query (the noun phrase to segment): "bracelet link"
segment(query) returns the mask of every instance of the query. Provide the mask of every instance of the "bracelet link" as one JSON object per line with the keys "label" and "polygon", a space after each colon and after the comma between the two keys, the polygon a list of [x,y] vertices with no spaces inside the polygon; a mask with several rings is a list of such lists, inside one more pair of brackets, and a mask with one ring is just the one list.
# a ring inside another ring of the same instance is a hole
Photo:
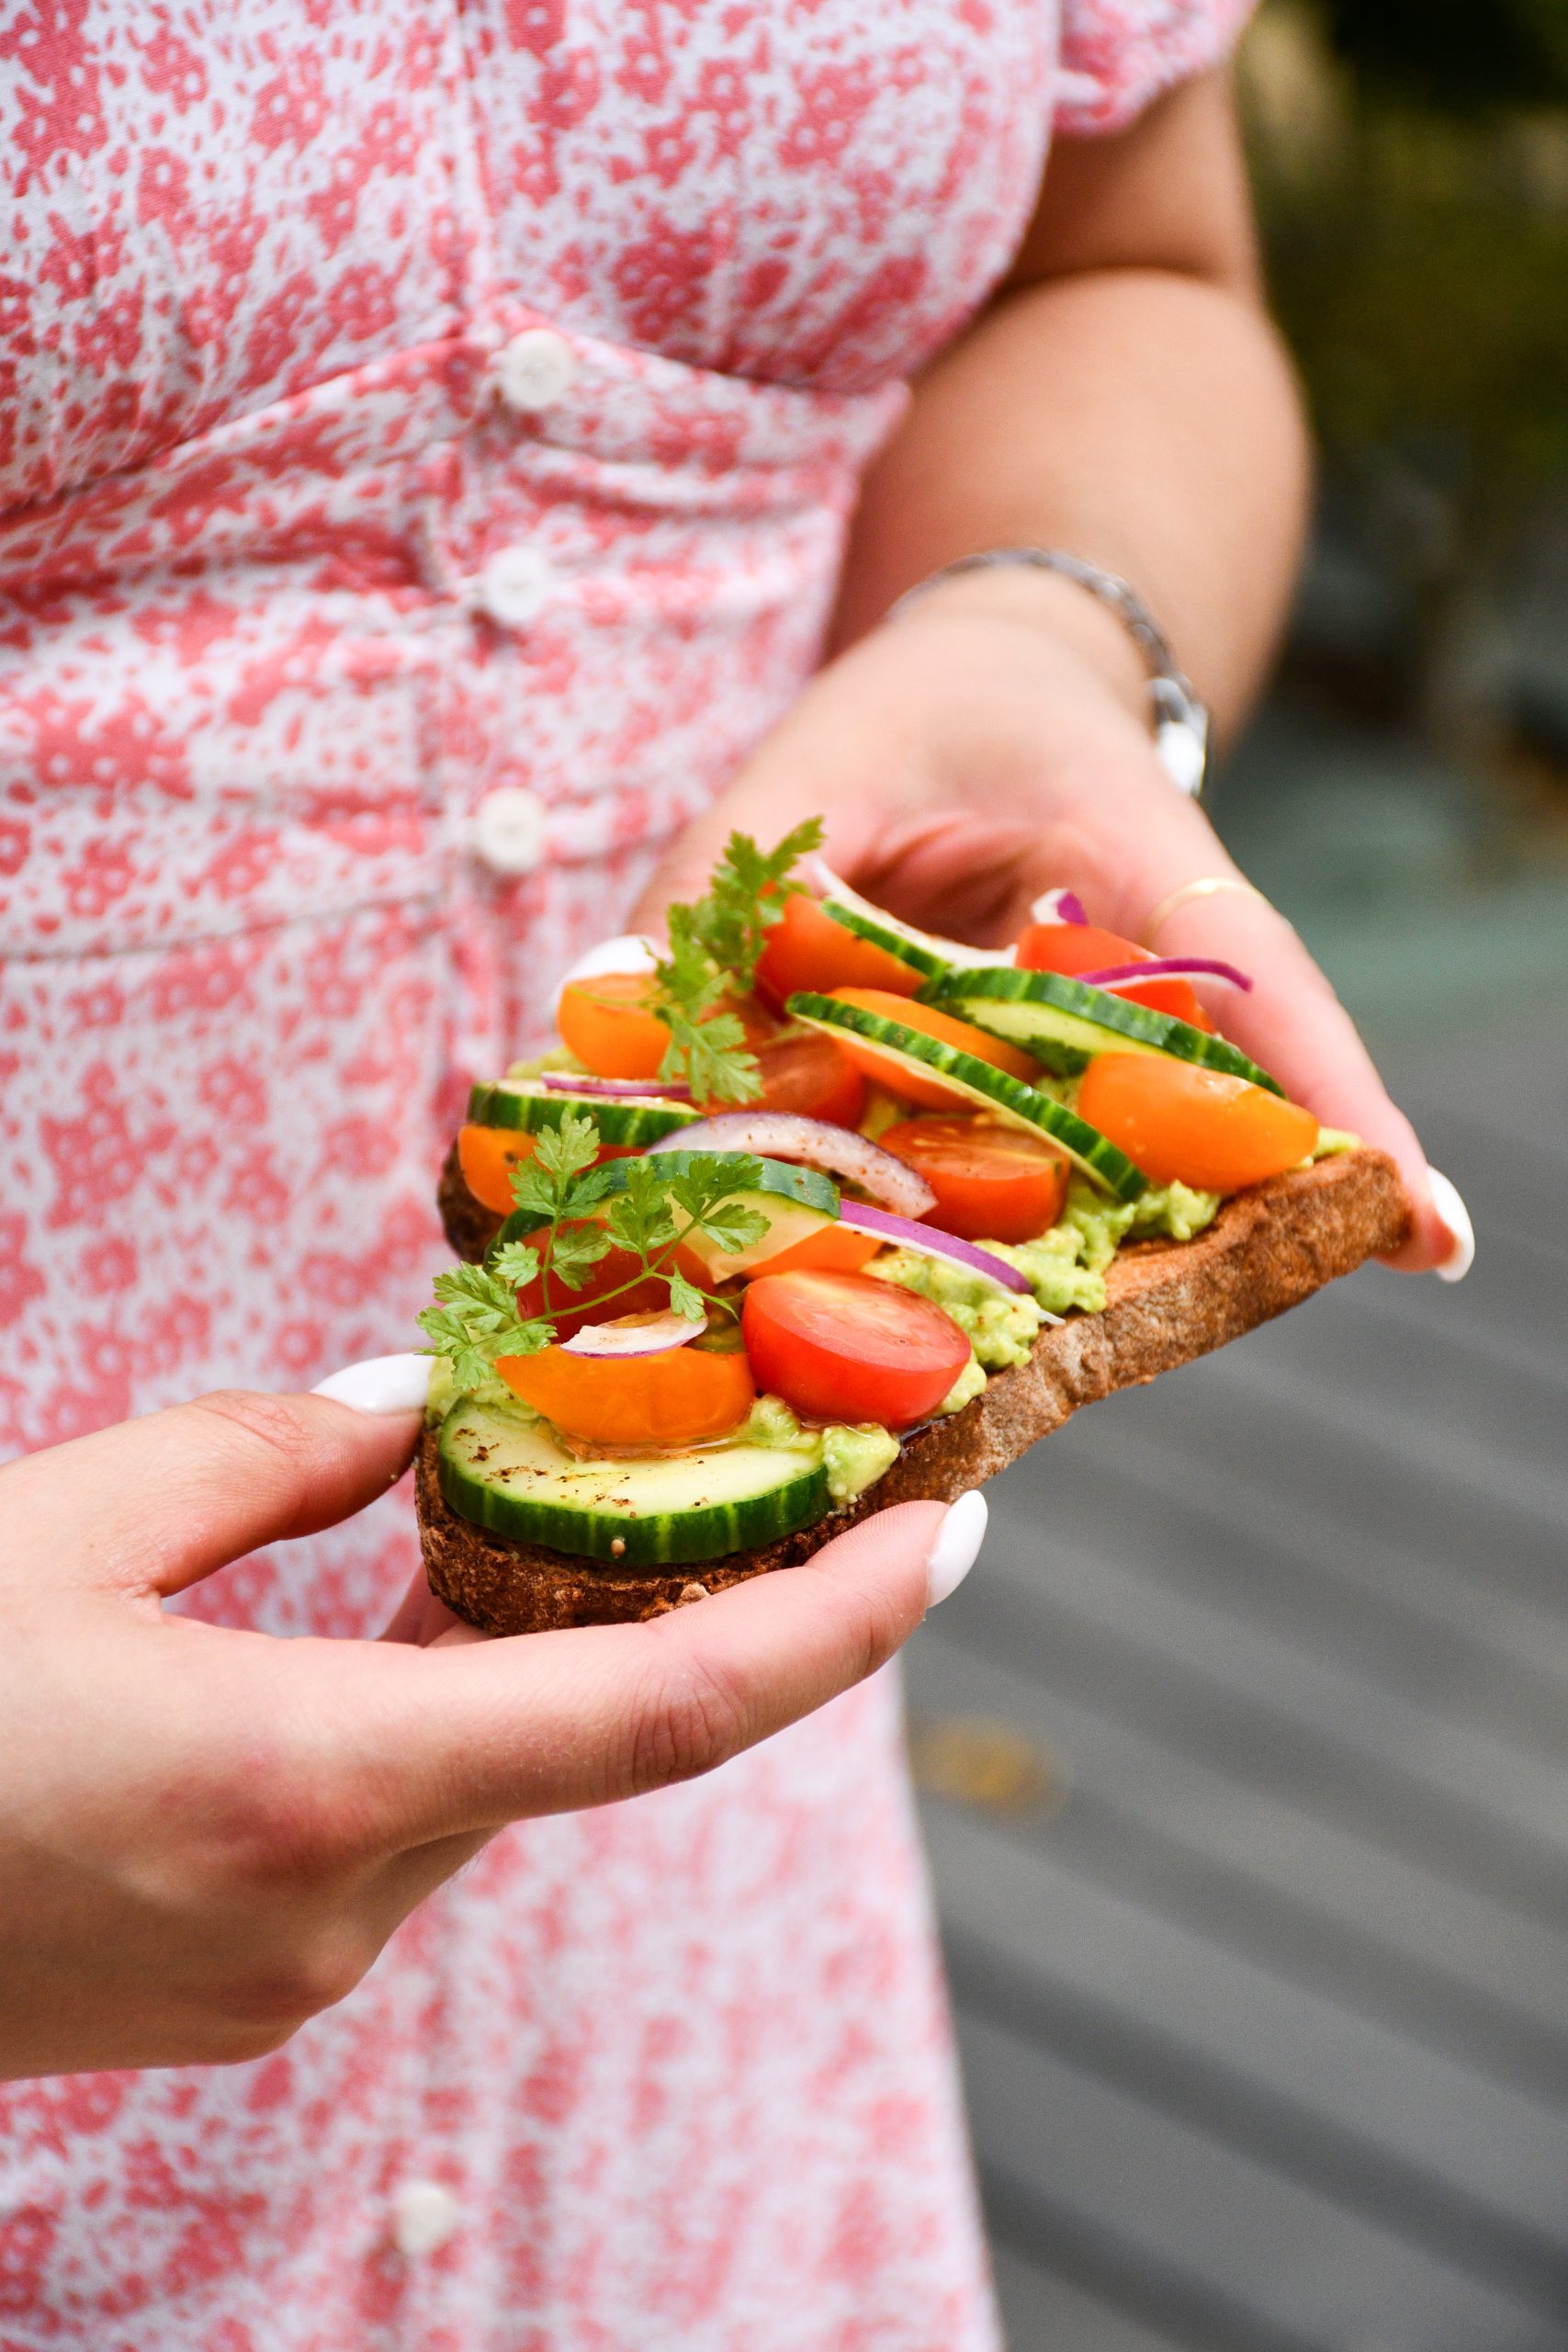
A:
{"label": "bracelet link", "polygon": [[1156,752],[1177,787],[1194,800],[1201,797],[1207,770],[1210,743],[1210,713],[1175,662],[1168,640],[1134,589],[1122,578],[1066,550],[1014,546],[968,554],[942,566],[905,592],[891,606],[886,617],[890,621],[948,579],[1011,565],[1043,570],[1073,581],[1115,613],[1143,654],[1149,670]]}

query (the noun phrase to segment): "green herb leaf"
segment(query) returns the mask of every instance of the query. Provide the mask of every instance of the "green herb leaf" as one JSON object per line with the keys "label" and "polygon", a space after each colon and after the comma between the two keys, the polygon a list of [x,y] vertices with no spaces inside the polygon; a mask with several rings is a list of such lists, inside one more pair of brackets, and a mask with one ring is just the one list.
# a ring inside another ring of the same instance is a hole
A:
{"label": "green herb leaf", "polygon": [[699,1321],[705,1318],[708,1306],[702,1294],[677,1271],[671,1270],[669,1274],[670,1302],[672,1311],[686,1319]]}
{"label": "green herb leaf", "polygon": [[499,1272],[479,1266],[464,1265],[435,1276],[434,1289],[438,1306],[423,1310],[416,1319],[434,1345],[429,1351],[449,1357],[458,1389],[473,1388],[492,1375],[497,1357],[532,1354],[550,1344],[554,1329],[545,1320],[520,1317],[512,1284]]}
{"label": "green herb leaf", "polygon": [[762,1090],[757,1058],[747,1049],[745,1027],[735,1013],[715,1010],[723,998],[750,995],[767,932],[780,919],[785,899],[802,887],[791,879],[791,868],[822,840],[822,820],[812,818],[797,827],[769,853],[744,833],[733,832],[704,897],[691,904],[671,907],[668,921],[670,955],[656,967],[655,1013],[671,1032],[671,1043],[659,1069],[661,1079],[688,1080],[697,1100],[742,1103],[759,1099]]}

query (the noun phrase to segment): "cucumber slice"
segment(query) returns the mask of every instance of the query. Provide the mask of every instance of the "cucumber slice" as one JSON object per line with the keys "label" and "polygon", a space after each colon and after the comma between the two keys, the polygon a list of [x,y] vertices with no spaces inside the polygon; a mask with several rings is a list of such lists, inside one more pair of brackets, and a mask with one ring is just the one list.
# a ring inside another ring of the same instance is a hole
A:
{"label": "cucumber slice", "polygon": [[693,1564],[762,1544],[811,1524],[831,1507],[819,1436],[811,1447],[720,1446],[680,1454],[581,1462],[560,1445],[547,1424],[461,1397],[443,1420],[438,1443],[438,1476],[442,1495],[452,1510],[505,1540],[526,1541],[629,1568]]}
{"label": "cucumber slice", "polygon": [[[704,1267],[710,1281],[718,1282],[742,1274],[839,1219],[840,1193],[832,1181],[815,1169],[763,1159],[760,1162],[762,1176],[756,1191],[735,1195],[737,1204],[762,1215],[767,1227],[761,1239],[737,1251],[725,1251],[705,1237],[694,1237],[682,1245]],[[697,1154],[671,1148],[658,1155],[659,1165],[674,1172],[728,1155]]]}
{"label": "cucumber slice", "polygon": [[[767,1221],[767,1229],[760,1240],[736,1252],[724,1251],[705,1237],[683,1244],[703,1265],[710,1280],[722,1281],[744,1272],[838,1218],[840,1196],[836,1185],[818,1170],[762,1158],[756,1188],[732,1196],[738,1204],[760,1213]],[[487,1262],[504,1243],[527,1239],[545,1221],[532,1212],[513,1212],[502,1227],[487,1252]],[[673,1176],[696,1166],[738,1159],[741,1155],[673,1151],[660,1153],[657,1165]],[[607,1193],[622,1190],[626,1182],[625,1163],[609,1163]]]}
{"label": "cucumber slice", "polygon": [[475,1085],[470,1093],[467,1117],[471,1124],[534,1134],[559,1125],[568,1110],[590,1117],[605,1145],[633,1147],[647,1145],[701,1119],[704,1114],[693,1107],[655,1098],[609,1097],[547,1088],[536,1081],[519,1081]]}
{"label": "cucumber slice", "polygon": [[929,980],[942,979],[953,967],[950,962],[906,932],[892,927],[833,899],[819,901],[819,910],[856,937],[876,947]]}
{"label": "cucumber slice", "polygon": [[1107,1051],[1130,1051],[1163,1055],[1243,1079],[1280,1096],[1284,1092],[1279,1082],[1230,1043],[1165,1013],[1063,975],[1015,968],[957,970],[922,989],[919,996],[1020,1046],[1062,1075],[1080,1070],[1091,1056]]}
{"label": "cucumber slice", "polygon": [[906,1065],[917,1065],[952,1087],[955,1094],[994,1117],[1044,1135],[1059,1145],[1090,1181],[1120,1200],[1133,1202],[1147,1190],[1147,1179],[1110,1140],[1064,1105],[991,1065],[925,1034],[858,1007],[809,992],[791,996],[785,1008],[792,1017],[831,1033],[850,1032]]}

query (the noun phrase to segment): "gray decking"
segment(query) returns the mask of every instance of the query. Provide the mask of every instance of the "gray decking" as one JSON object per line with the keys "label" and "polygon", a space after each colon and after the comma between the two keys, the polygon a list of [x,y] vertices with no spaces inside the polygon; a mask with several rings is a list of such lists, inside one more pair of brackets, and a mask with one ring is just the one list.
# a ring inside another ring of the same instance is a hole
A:
{"label": "gray decking", "polygon": [[1568,2346],[1568,1049],[1547,1035],[1432,1052],[1404,1080],[1429,1149],[1466,1191],[1482,1236],[1478,1269],[1461,1290],[1371,1271],[1219,1357],[1080,1418],[994,1489],[992,1535],[976,1576],[910,1649],[908,1679],[915,1722],[1010,1725],[1038,1744],[1056,1790],[1013,1802],[926,1799],[928,1827],[1011,2352],[1541,2352]]}

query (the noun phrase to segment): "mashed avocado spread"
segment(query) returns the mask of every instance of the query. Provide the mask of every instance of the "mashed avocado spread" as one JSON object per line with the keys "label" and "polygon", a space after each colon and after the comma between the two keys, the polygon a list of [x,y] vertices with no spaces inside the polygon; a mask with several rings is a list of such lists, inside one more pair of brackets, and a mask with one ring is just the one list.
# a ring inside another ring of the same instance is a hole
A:
{"label": "mashed avocado spread", "polygon": [[819,1444],[829,1493],[836,1504],[852,1500],[881,1476],[899,1453],[898,1440],[881,1425],[831,1425],[822,1430],[806,1429],[783,1399],[766,1394],[757,1399],[748,1419],[735,1433],[737,1442],[763,1446],[795,1449],[810,1455]]}
{"label": "mashed avocado spread", "polygon": [[990,1372],[1025,1362],[1043,1322],[1042,1313],[1100,1312],[1106,1303],[1105,1272],[1122,1239],[1159,1236],[1188,1241],[1213,1221],[1221,1196],[1177,1183],[1151,1188],[1133,1204],[1110,1201],[1075,1176],[1061,1220],[1035,1240],[1014,1246],[989,1241],[981,1244],[1027,1276],[1033,1296],[1000,1292],[990,1282],[953,1262],[904,1249],[886,1252],[866,1271],[938,1303],[970,1338],[978,1365]]}

